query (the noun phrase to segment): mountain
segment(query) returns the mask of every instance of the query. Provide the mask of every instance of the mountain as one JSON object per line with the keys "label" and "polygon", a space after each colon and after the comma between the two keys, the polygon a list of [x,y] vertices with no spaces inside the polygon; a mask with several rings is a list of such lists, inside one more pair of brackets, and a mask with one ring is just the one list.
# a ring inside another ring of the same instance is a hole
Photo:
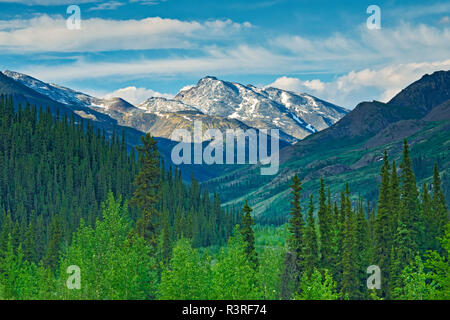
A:
{"label": "mountain", "polygon": [[139,105],[139,108],[144,110],[150,113],[155,113],[162,112],[162,113],[186,111],[192,111],[197,113],[201,113],[201,111],[193,106],[187,105],[180,101],[176,100],[172,100],[161,97],[151,97]]}
{"label": "mountain", "polygon": [[[138,107],[146,112],[158,116],[160,122],[166,122],[169,117],[173,118],[169,127],[174,127],[176,122],[180,121],[177,127],[187,127],[182,118],[186,119],[185,114],[180,117],[176,114],[189,112],[191,119],[209,119],[207,128],[234,128],[279,129],[281,140],[292,143],[313,133],[325,129],[340,119],[346,114],[347,110],[306,94],[298,94],[274,88],[261,89],[251,85],[246,85],[219,80],[214,77],[208,76],[199,80],[196,86],[181,91],[172,99],[153,97],[142,103]],[[161,131],[151,127],[141,121],[140,124],[147,125],[147,129],[160,133]]]}
{"label": "mountain", "polygon": [[[123,131],[129,148],[133,147],[140,143],[140,137],[145,133],[128,126],[122,126],[109,114],[113,114],[117,117],[120,114],[131,109],[137,109],[121,99],[110,99],[101,101],[87,95],[65,88],[54,85],[50,85],[28,76],[8,71],[0,72],[0,95],[6,95],[12,98],[16,106],[20,105],[25,106],[26,103],[47,109],[48,108],[53,114],[66,115],[69,119],[73,116],[77,123],[87,119],[94,127],[100,130],[104,130],[107,137],[112,137],[114,132],[119,133]],[[208,167],[194,166],[190,166],[188,170],[183,170],[183,178],[189,179],[192,171],[201,180],[203,180],[217,176],[218,169],[213,166]],[[169,166],[170,165],[171,151],[176,143],[164,138],[156,138],[158,141],[158,148]],[[222,169],[221,173],[227,171]]]}
{"label": "mountain", "polygon": [[210,76],[200,79],[196,85],[186,90],[181,90],[172,100],[160,97],[151,97],[136,107],[121,98],[102,99],[90,96],[84,93],[54,84],[46,83],[27,75],[12,71],[6,70],[3,74],[37,93],[71,109],[75,106],[86,109],[77,113],[82,117],[94,119],[93,115],[85,110],[90,110],[107,115],[116,120],[119,125],[131,127],[144,132],[151,132],[153,136],[169,139],[174,129],[179,128],[193,128],[193,121],[202,119],[205,130],[213,128],[221,130],[232,129],[280,129],[280,139],[285,143],[292,143],[304,138],[310,134],[325,129],[343,117],[349,111],[340,107],[306,94],[299,94],[274,88],[267,88],[263,89],[250,85],[245,86],[237,83],[222,81]]}
{"label": "mountain", "polygon": [[[43,108],[49,108],[54,113],[65,114],[69,116],[74,115],[75,118],[79,120],[83,118],[93,120],[97,127],[104,129],[109,133],[117,124],[116,120],[81,103],[73,104],[63,103],[61,96],[59,101],[51,97],[48,93],[54,91],[52,90],[46,91],[44,86],[45,84],[36,79],[27,76],[29,81],[23,81],[24,77],[18,78],[18,74],[5,71],[4,73],[0,72],[0,94],[8,95],[12,97],[16,105],[20,104],[24,105],[28,103],[39,106]],[[32,83],[36,87],[33,89]]]}
{"label": "mountain", "polygon": [[204,183],[208,189],[217,191],[229,205],[240,205],[246,198],[253,205],[255,214],[261,221],[272,222],[286,217],[289,211],[289,184],[292,177],[296,172],[303,181],[304,193],[308,194],[319,187],[319,177],[324,177],[328,185],[332,186],[332,194],[338,194],[344,187],[344,182],[349,180],[351,189],[368,200],[374,200],[377,195],[377,185],[383,152],[386,148],[390,157],[399,163],[403,138],[407,139],[411,146],[411,152],[419,184],[430,179],[434,163],[438,163],[443,179],[446,196],[450,198],[450,122],[449,112],[450,98],[449,92],[450,80],[450,71],[439,71],[430,75],[426,75],[403,90],[386,104],[378,101],[359,103],[356,108],[335,124],[328,128],[280,150],[280,170],[276,176],[268,177],[259,176],[258,166],[248,167],[211,180]]}
{"label": "mountain", "polygon": [[447,71],[439,71],[429,75],[425,75],[420,79],[403,90],[387,103],[390,105],[400,105],[414,111],[419,112],[423,117],[435,107],[445,102],[450,99],[450,73]]}
{"label": "mountain", "polygon": [[223,131],[227,129],[274,128],[281,129],[280,171],[274,176],[261,176],[259,166],[181,165],[183,176],[187,180],[192,172],[210,190],[217,191],[229,205],[241,204],[244,199],[249,199],[260,219],[278,219],[285,216],[288,209],[289,182],[295,172],[304,180],[304,189],[307,194],[318,186],[318,180],[322,175],[332,187],[334,192],[339,192],[345,181],[350,181],[352,187],[368,200],[376,198],[376,183],[383,152],[386,148],[391,157],[398,160],[402,139],[408,138],[412,151],[419,155],[414,159],[419,181],[423,182],[429,179],[434,162],[438,162],[442,172],[447,198],[450,194],[449,179],[450,173],[449,138],[450,71],[441,71],[426,75],[403,90],[390,101],[386,103],[376,101],[360,103],[350,112],[314,97],[273,88],[262,88],[223,81],[213,77],[204,77],[193,87],[181,91],[172,99],[153,97],[135,107],[121,98],[101,99],[54,84],[48,84],[29,76],[5,70],[0,76],[0,93],[12,96],[15,102],[23,104],[27,102],[50,109],[53,113],[72,115],[77,119],[90,119],[95,127],[105,130],[109,137],[113,131],[125,130],[129,147],[139,144],[139,137],[145,132],[150,132],[157,137],[159,149],[170,166],[171,151],[176,142],[169,140],[171,133],[178,128],[191,129],[195,120],[202,120],[204,129],[217,128]]}
{"label": "mountain", "polygon": [[279,129],[285,136],[289,136],[292,142],[329,127],[343,117],[349,111],[345,109],[306,94],[299,94],[274,88],[261,89],[251,85],[246,85],[219,80],[215,77],[207,76],[198,81],[197,85],[178,93],[172,101],[178,101],[185,105],[195,107],[206,115],[221,116],[230,119],[236,119],[251,127],[259,129]]}
{"label": "mountain", "polygon": [[[239,128],[245,130],[250,129],[247,125],[235,119],[231,119],[215,116],[208,116],[194,109],[186,111],[170,109],[165,112],[145,109],[145,105],[135,107],[121,98],[101,99],[67,88],[58,85],[46,83],[30,76],[11,71],[2,71],[0,75],[0,93],[12,97],[15,104],[24,106],[28,103],[44,108],[49,108],[52,114],[67,115],[69,119],[73,116],[77,122],[88,119],[94,127],[105,131],[107,137],[111,137],[114,131],[118,133],[124,131],[129,149],[140,143],[140,137],[146,132],[151,132],[158,141],[158,147],[167,165],[173,165],[171,161],[171,153],[174,146],[178,143],[169,139],[173,131],[178,128],[192,129],[194,120],[202,120],[204,130],[214,128],[222,130]],[[201,181],[217,176],[236,169],[233,165],[185,165],[180,166],[184,180],[189,180],[192,172]],[[284,146],[287,144],[281,141],[279,145]]]}
{"label": "mountain", "polygon": [[45,96],[55,101],[65,105],[76,106],[88,108],[98,111],[102,113],[116,112],[121,114],[125,114],[130,112],[137,108],[126,101],[120,98],[100,99],[59,85],[46,83],[27,75],[12,71],[7,70],[2,73],[12,79]]}

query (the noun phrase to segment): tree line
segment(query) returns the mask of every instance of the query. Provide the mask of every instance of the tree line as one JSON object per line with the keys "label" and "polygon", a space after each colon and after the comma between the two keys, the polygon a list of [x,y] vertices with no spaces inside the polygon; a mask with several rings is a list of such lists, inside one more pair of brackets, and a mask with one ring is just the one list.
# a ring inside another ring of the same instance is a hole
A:
{"label": "tree line", "polygon": [[[0,100],[0,209],[2,213],[0,235],[0,298],[12,299],[450,299],[449,261],[450,229],[447,207],[437,164],[431,185],[425,184],[419,193],[406,140],[399,169],[385,151],[377,207],[352,196],[349,185],[337,196],[331,194],[322,178],[318,193],[309,195],[307,208],[302,208],[302,182],[296,174],[292,179],[290,220],[284,245],[257,246],[252,208],[246,202],[239,212],[222,210],[218,194],[211,195],[192,178],[190,185],[183,184],[179,170],[166,170],[159,154],[156,142],[149,134],[142,136],[142,145],[127,153],[124,139],[113,132],[110,138],[105,132],[95,131],[93,127],[28,106],[14,110],[12,100],[3,96]],[[367,288],[367,268],[374,265],[381,270],[381,289]],[[72,267],[80,271],[79,285],[74,289],[67,284],[73,280]],[[315,196],[319,203],[315,209]]]}
{"label": "tree line", "polygon": [[[386,151],[381,172],[378,201],[376,208],[359,198],[352,198],[348,182],[338,197],[334,198],[322,178],[318,192],[309,196],[307,209],[301,207],[302,185],[300,178],[296,175],[292,178],[290,219],[288,225],[289,233],[284,247],[274,247],[255,248],[254,220],[247,202],[243,205],[241,225],[237,226],[233,237],[217,256],[202,255],[187,242],[180,242],[174,249],[169,265],[164,269],[160,289],[160,298],[171,299],[299,299],[305,300],[334,299],[450,299],[450,266],[448,258],[450,247],[450,227],[448,209],[442,189],[440,175],[436,164],[431,185],[424,184],[422,192],[418,191],[407,144],[405,140],[402,161],[398,170],[395,161],[390,162]],[[379,286],[371,286],[369,278],[373,269],[380,270]],[[319,198],[317,209],[314,205],[314,196]],[[186,271],[185,265],[193,266]]]}
{"label": "tree line", "polygon": [[[365,206],[362,198],[352,199],[348,183],[338,199],[333,200],[322,178],[318,196],[319,202],[316,219],[313,199],[314,195],[310,195],[310,200],[305,219],[300,203],[301,180],[295,175],[291,186],[292,193],[289,246],[289,251],[286,257],[284,273],[284,297],[303,295],[304,278],[321,277],[323,287],[342,299],[361,299],[378,298],[382,299],[435,298],[450,298],[448,251],[448,238],[450,230],[447,204],[442,190],[440,177],[437,164],[434,168],[434,175],[431,185],[424,183],[422,192],[418,191],[407,142],[405,140],[402,159],[399,170],[394,160],[391,164],[385,150],[377,207],[372,209],[370,205]],[[367,288],[367,268],[372,265],[377,266],[381,272],[380,290]]]}
{"label": "tree line", "polygon": [[[118,134],[115,129],[110,133],[97,129],[91,124],[72,117],[53,115],[47,110],[28,105],[15,107],[11,97],[0,96],[0,289],[4,287],[3,297],[20,298],[14,293],[16,275],[11,264],[25,264],[27,269],[38,270],[54,282],[63,262],[62,256],[71,248],[78,233],[87,228],[95,228],[105,220],[105,204],[112,197],[125,208],[127,225],[142,237],[142,227],[146,228],[145,223],[146,211],[139,205],[138,192],[140,183],[138,178],[146,164],[140,160],[146,156],[144,149],[127,151],[124,133]],[[153,203],[154,209],[164,217],[156,227],[164,238],[164,261],[170,257],[171,243],[184,236],[192,239],[194,247],[223,245],[231,234],[234,226],[239,223],[240,215],[237,211],[222,211],[219,196],[202,189],[193,177],[189,185],[183,183],[179,169],[166,169],[157,152],[152,154],[154,167],[152,173],[157,181],[158,195]],[[127,204],[133,198],[133,206]]]}

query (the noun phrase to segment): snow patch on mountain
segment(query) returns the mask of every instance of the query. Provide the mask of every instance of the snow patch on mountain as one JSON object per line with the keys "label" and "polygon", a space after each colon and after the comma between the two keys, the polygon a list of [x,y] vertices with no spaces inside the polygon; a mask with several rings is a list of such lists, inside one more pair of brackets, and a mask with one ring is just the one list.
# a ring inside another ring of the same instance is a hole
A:
{"label": "snow patch on mountain", "polygon": [[42,94],[50,98],[55,101],[71,106],[80,106],[98,110],[99,111],[115,111],[121,113],[131,112],[135,107],[124,100],[120,98],[115,98],[101,99],[58,85],[44,82],[24,74],[7,70],[2,72],[5,75]]}
{"label": "snow patch on mountain", "polygon": [[252,127],[260,129],[278,129],[283,131],[288,135],[301,139],[312,133],[322,130],[341,119],[349,111],[345,109],[306,94],[300,94],[273,88],[258,88],[252,85],[247,85],[219,80],[215,77],[208,76],[199,80],[196,86],[179,92],[173,100],[195,107],[207,115],[221,116],[231,119],[237,119]]}
{"label": "snow patch on mountain", "polygon": [[[83,106],[109,115],[122,124],[129,124],[135,127],[145,127],[145,121],[155,121],[155,118],[150,118],[145,114],[154,114],[157,118],[162,119],[172,116],[176,119],[191,120],[189,114],[203,117],[217,123],[221,121],[238,121],[244,125],[258,129],[279,129],[281,138],[289,142],[294,142],[316,132],[324,129],[340,120],[349,110],[345,109],[304,93],[296,93],[271,87],[261,88],[251,85],[243,85],[238,83],[223,81],[211,76],[200,79],[196,85],[184,87],[174,98],[158,97],[151,97],[136,107],[120,98],[100,99],[59,85],[46,83],[32,77],[12,71],[3,71],[5,75],[54,100],[69,106]],[[184,118],[174,116],[180,113],[185,113]]]}

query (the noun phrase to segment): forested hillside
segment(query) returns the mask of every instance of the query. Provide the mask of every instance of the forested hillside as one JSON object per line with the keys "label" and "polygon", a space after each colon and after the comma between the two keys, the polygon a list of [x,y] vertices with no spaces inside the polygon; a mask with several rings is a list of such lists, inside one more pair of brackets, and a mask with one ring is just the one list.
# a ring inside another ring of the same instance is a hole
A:
{"label": "forested hillside", "polygon": [[[205,187],[220,193],[225,204],[242,205],[247,198],[254,209],[255,216],[260,223],[281,224],[288,220],[287,212],[289,207],[285,199],[289,192],[289,182],[296,173],[304,183],[304,191],[308,195],[318,188],[322,176],[334,194],[345,188],[346,181],[366,200],[376,202],[378,195],[377,185],[380,181],[378,173],[381,168],[384,150],[387,150],[391,160],[401,161],[403,139],[407,139],[410,145],[413,164],[421,190],[424,182],[428,183],[432,180],[434,164],[438,164],[445,197],[450,202],[450,114],[448,110],[450,95],[450,71],[438,71],[429,75],[425,75],[405,88],[390,101],[386,103],[376,101],[359,103],[352,111],[334,125],[280,150],[280,169],[277,176],[262,177],[257,166],[242,168],[202,183]],[[302,205],[308,205],[306,200]]]}
{"label": "forested hillside", "polygon": [[[42,267],[46,272],[53,273],[59,266],[61,256],[67,247],[71,245],[74,233],[89,227],[93,227],[103,219],[102,206],[110,194],[125,203],[132,197],[135,187],[133,182],[141,167],[134,149],[128,153],[122,133],[113,133],[112,138],[107,140],[104,132],[95,129],[88,123],[78,123],[72,118],[53,116],[50,111],[28,105],[15,111],[12,99],[2,96],[0,100],[0,260],[4,261],[9,251],[16,257],[22,256],[24,262]],[[165,244],[170,247],[170,243],[183,236],[191,238],[195,247],[223,244],[231,233],[234,226],[239,220],[239,215],[221,210],[219,198],[201,190],[197,181],[193,178],[190,186],[185,185],[178,170],[165,169],[159,156],[157,166],[159,175],[160,195],[154,207],[166,218],[159,228],[165,230]],[[130,228],[134,228],[141,215],[139,208],[133,205],[128,211],[126,221]],[[0,270],[3,274],[7,269],[4,265]]]}
{"label": "forested hillside", "polygon": [[[148,134],[142,137],[142,144],[128,153],[120,134],[115,133],[111,140],[88,124],[77,123],[72,119],[54,117],[47,111],[28,106],[14,110],[12,101],[4,96],[0,100],[0,155],[1,159],[0,202],[2,213],[0,235],[0,298],[7,299],[450,299],[449,263],[448,259],[450,230],[448,206],[445,199],[437,163],[432,181],[423,185],[419,194],[409,147],[405,140],[400,163],[393,162],[384,152],[377,206],[352,196],[349,182],[339,194],[333,194],[322,178],[319,190],[305,197],[300,178],[294,174],[286,200],[290,200],[289,222],[285,230],[255,226],[252,209],[247,200],[239,212],[223,212],[219,197],[202,190],[194,177],[188,187],[182,183],[180,171],[166,170],[162,164],[156,141]],[[379,287],[368,288],[368,268],[380,269]],[[303,198],[307,198],[308,206],[302,208]],[[76,280],[73,275],[78,273],[81,277]]]}

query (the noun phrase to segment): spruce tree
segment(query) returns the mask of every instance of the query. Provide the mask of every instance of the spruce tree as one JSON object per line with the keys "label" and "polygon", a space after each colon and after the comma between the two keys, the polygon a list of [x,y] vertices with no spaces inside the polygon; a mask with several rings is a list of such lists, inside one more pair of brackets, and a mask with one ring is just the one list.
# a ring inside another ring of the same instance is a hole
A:
{"label": "spruce tree", "polygon": [[254,231],[252,227],[255,223],[250,213],[254,210],[248,205],[247,199],[242,209],[243,215],[242,219],[242,223],[240,231],[244,242],[245,242],[245,251],[250,262],[256,268],[258,264],[257,254],[255,247],[255,240]]}
{"label": "spruce tree", "polygon": [[167,212],[164,213],[162,232],[161,238],[161,256],[163,264],[166,265],[169,263],[172,247],[171,235],[169,221],[169,216]]}
{"label": "spruce tree", "polygon": [[358,203],[356,215],[356,232],[355,238],[356,246],[356,257],[355,264],[357,267],[358,276],[357,281],[358,286],[357,299],[363,299],[367,298],[367,290],[366,283],[367,275],[366,271],[368,266],[370,265],[369,260],[369,255],[371,251],[369,237],[368,222],[365,215],[362,198],[360,196]]}
{"label": "spruce tree", "polygon": [[400,213],[400,196],[401,198],[399,180],[397,173],[397,169],[395,159],[392,164],[392,174],[390,180],[390,206],[391,214],[390,212],[391,220],[391,234],[394,234],[396,230]]}
{"label": "spruce tree", "polygon": [[[390,262],[392,243],[392,216],[390,196],[391,196],[390,177],[390,168],[387,150],[384,153],[384,162],[381,171],[381,183],[379,191],[378,208],[375,219],[374,232],[374,240],[373,263],[381,268],[383,282],[387,284],[389,281],[389,270],[391,262]],[[387,286],[383,286],[382,292],[385,296],[388,291]]]}
{"label": "spruce tree", "polygon": [[160,156],[156,145],[157,142],[149,133],[141,137],[142,145],[137,147],[139,161],[141,168],[135,179],[135,183],[136,189],[130,203],[141,209],[142,215],[136,224],[136,228],[139,235],[143,237],[155,248],[157,247],[160,220],[159,213],[155,207],[160,198],[161,177],[160,164]]}
{"label": "spruce tree", "polygon": [[332,233],[333,223],[330,204],[331,200],[331,195],[328,196],[328,206],[326,200],[325,186],[323,178],[321,178],[320,183],[319,196],[319,200],[318,221],[320,240],[320,264],[323,269],[331,270],[333,266],[332,256],[333,258],[332,247],[333,246],[332,239],[333,235]]}
{"label": "spruce tree", "polygon": [[405,267],[414,262],[415,258],[419,251],[425,249],[425,216],[419,205],[418,192],[416,184],[416,179],[412,167],[407,141],[405,139],[403,147],[403,157],[401,165],[401,173],[400,177],[401,185],[401,197],[398,220],[391,249],[389,275],[387,279],[388,285],[386,295],[389,298],[395,298],[395,289],[404,285],[400,276]]}
{"label": "spruce tree", "polygon": [[314,215],[314,209],[313,196],[311,193],[309,202],[309,206],[304,234],[303,249],[303,256],[304,260],[303,265],[303,270],[306,274],[311,275],[316,268],[318,267],[319,257],[318,242],[317,237],[315,220]]}
{"label": "spruce tree", "polygon": [[434,218],[433,212],[432,201],[431,196],[430,196],[427,183],[423,183],[423,191],[421,199],[421,214],[424,218],[425,232],[425,247],[432,250],[436,250],[438,247],[438,241],[440,241],[436,238],[437,232],[437,222]]}
{"label": "spruce tree", "polygon": [[356,230],[356,218],[351,205],[349,186],[347,182],[346,189],[343,200],[342,211],[341,213],[344,218],[343,237],[342,260],[342,281],[341,285],[344,298],[354,299],[358,297],[358,267],[355,261],[357,261]]}
{"label": "spruce tree", "polygon": [[45,266],[51,268],[49,269],[55,270],[59,260],[59,256],[63,238],[63,236],[60,219],[58,215],[52,219],[49,230],[49,241],[46,254],[44,258],[43,262]]}
{"label": "spruce tree", "polygon": [[405,242],[408,247],[407,251],[412,255],[408,257],[407,261],[404,261],[405,266],[413,261],[417,252],[423,247],[423,243],[420,242],[423,240],[423,220],[420,213],[419,204],[418,193],[415,176],[412,167],[412,162],[410,158],[409,146],[405,139],[403,149],[403,157],[401,165],[401,174],[400,179],[402,184],[401,187],[401,199],[400,218],[407,231]]}
{"label": "spruce tree", "polygon": [[446,200],[441,187],[441,181],[439,171],[436,163],[434,167],[433,178],[433,187],[432,210],[432,217],[434,221],[432,230],[433,242],[431,249],[436,250],[442,253],[443,252],[440,246],[437,242],[439,237],[443,236],[445,231],[445,227],[449,220],[448,209],[446,202]]}
{"label": "spruce tree", "polygon": [[303,218],[301,206],[300,201],[300,193],[302,189],[301,182],[296,173],[292,180],[291,188],[292,192],[291,209],[290,213],[291,217],[289,221],[289,229],[290,233],[289,240],[289,247],[291,251],[295,256],[297,266],[301,269],[303,260],[302,254],[303,248],[303,235],[305,223]]}

